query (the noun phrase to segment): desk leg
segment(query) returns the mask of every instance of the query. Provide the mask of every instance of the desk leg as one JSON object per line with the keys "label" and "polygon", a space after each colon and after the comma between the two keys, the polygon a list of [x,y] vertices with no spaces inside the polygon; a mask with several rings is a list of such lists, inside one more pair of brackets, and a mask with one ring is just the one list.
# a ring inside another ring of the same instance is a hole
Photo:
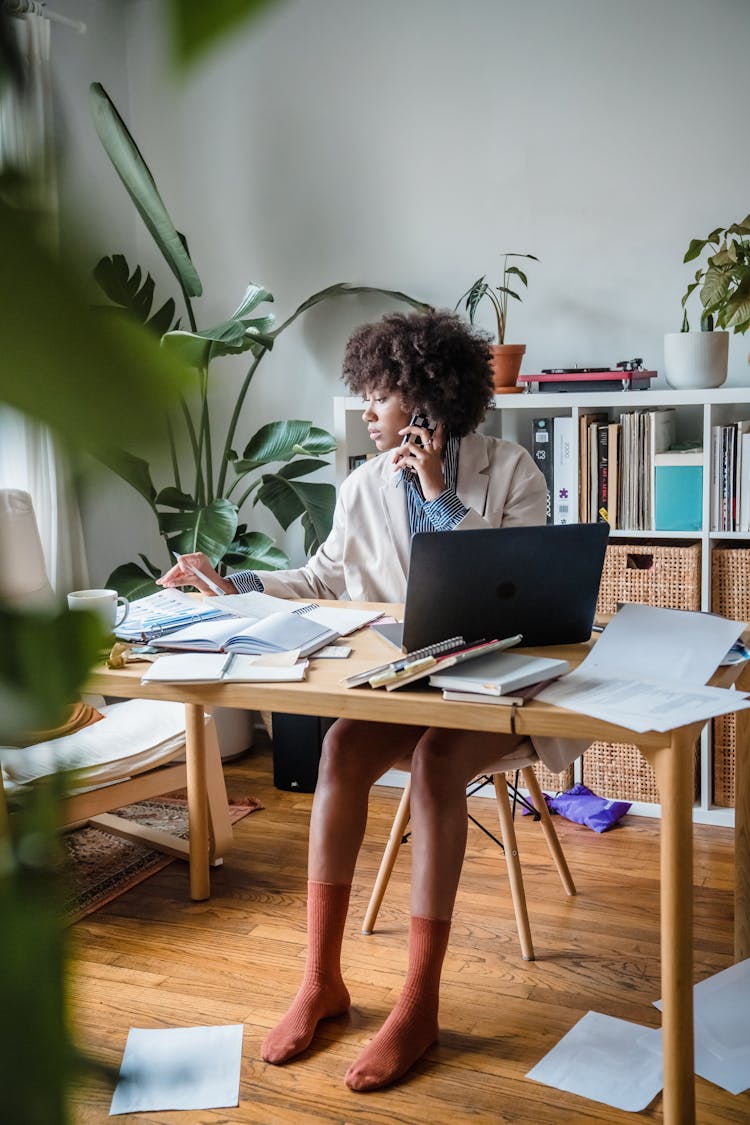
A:
{"label": "desk leg", "polygon": [[663,1013],[662,1024],[664,1089],[663,1100],[663,1125],[695,1125],[695,1088],[693,1034],[693,897],[692,813],[694,778],[693,755],[697,728],[689,727],[672,732],[670,746],[648,754],[655,770],[661,801],[661,972]]}
{"label": "desk leg", "polygon": [[187,788],[189,824],[189,861],[191,898],[196,901],[208,899],[210,892],[209,865],[209,836],[204,709],[202,705],[185,704]]}
{"label": "desk leg", "polygon": [[[739,962],[750,956],[750,711],[742,710],[736,713],[735,762],[735,913],[734,927],[735,947],[735,961]],[[749,686],[742,684],[742,690],[750,690]]]}

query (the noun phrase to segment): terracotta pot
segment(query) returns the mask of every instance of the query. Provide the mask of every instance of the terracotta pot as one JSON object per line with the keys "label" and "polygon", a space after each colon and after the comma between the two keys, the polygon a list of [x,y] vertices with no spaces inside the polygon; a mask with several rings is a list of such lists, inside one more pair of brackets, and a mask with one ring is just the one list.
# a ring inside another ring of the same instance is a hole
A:
{"label": "terracotta pot", "polygon": [[518,344],[504,344],[491,346],[492,356],[493,380],[496,393],[511,393],[522,388],[517,388],[517,380],[526,346]]}

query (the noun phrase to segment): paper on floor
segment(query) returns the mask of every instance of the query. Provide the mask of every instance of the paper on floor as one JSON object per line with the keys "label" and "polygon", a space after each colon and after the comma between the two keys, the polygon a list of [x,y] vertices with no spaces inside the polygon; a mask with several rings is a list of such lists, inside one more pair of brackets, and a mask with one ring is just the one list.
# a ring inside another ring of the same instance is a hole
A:
{"label": "paper on floor", "polygon": [[143,1111],[222,1108],[238,1105],[243,1025],[156,1029],[130,1028],[119,1075],[110,1109],[110,1116]]}
{"label": "paper on floor", "polygon": [[[750,958],[702,981],[694,987],[695,1070],[698,1075],[736,1095],[750,1088]],[[663,1003],[658,1000],[654,1006],[661,1008]]]}
{"label": "paper on floor", "polygon": [[646,1108],[662,1089],[661,1032],[590,1010],[526,1076],[536,1081],[625,1111],[638,1112]]}

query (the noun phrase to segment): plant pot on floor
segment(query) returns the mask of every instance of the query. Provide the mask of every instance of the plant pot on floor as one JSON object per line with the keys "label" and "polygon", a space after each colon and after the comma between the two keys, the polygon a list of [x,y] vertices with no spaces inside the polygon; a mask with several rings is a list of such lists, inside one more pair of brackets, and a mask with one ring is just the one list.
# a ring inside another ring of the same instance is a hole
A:
{"label": "plant pot on floor", "polygon": [[665,334],[664,344],[665,378],[671,387],[678,389],[702,389],[719,387],[726,381],[728,368],[729,333],[724,331],[690,331]]}
{"label": "plant pot on floor", "polygon": [[503,344],[491,346],[492,356],[493,382],[495,393],[516,393],[524,389],[516,385],[521,366],[523,356],[527,346],[518,344]]}

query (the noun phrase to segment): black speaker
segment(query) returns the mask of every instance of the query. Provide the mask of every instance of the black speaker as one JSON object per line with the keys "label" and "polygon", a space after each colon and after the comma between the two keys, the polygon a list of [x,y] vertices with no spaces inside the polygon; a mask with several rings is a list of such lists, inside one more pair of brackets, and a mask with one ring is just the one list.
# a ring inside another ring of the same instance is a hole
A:
{"label": "black speaker", "polygon": [[274,786],[279,789],[308,793],[314,792],[317,781],[319,762],[323,738],[335,719],[293,714],[272,713],[272,726]]}

